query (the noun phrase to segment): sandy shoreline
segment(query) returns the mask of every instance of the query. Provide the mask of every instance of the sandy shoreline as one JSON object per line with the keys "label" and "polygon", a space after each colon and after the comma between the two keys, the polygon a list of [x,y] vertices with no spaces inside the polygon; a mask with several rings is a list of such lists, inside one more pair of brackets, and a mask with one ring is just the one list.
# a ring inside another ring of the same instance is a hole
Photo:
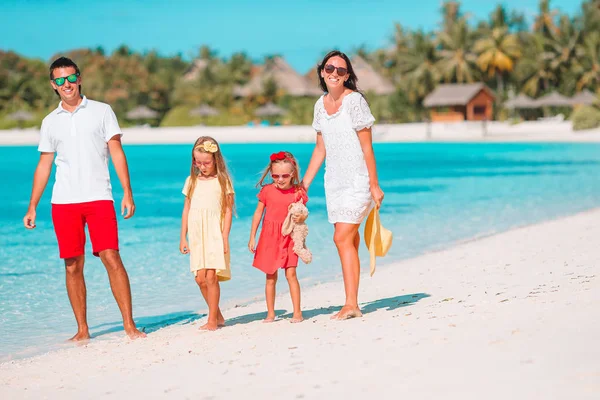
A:
{"label": "sandy shoreline", "polygon": [[[303,291],[303,307],[307,321],[292,325],[284,319],[273,324],[260,323],[265,308],[261,301],[226,311],[230,326],[213,333],[197,331],[202,319],[191,324],[171,326],[151,333],[147,339],[132,342],[118,336],[96,339],[86,346],[69,348],[29,359],[0,364],[0,397],[4,399],[29,398],[205,398],[358,399],[367,396],[389,398],[502,399],[600,399],[600,319],[596,318],[600,295],[600,253],[596,244],[600,231],[600,209],[464,243],[450,249],[399,262],[379,270],[372,279],[363,274],[361,297],[365,318],[347,321],[331,321],[328,316],[337,309],[343,293],[342,282],[325,283]],[[278,298],[277,309],[287,313],[292,307],[286,293]]]}
{"label": "sandy shoreline", "polygon": [[[483,136],[481,123],[475,122],[452,124],[434,123],[429,126],[424,123],[385,125],[386,124],[375,125],[373,139],[377,142],[417,142],[430,141],[467,142],[522,141],[545,142],[600,142],[600,129],[573,132],[571,122],[532,121],[513,125],[507,123],[494,121],[487,124],[487,133]],[[197,137],[204,135],[213,136],[223,143],[294,143],[315,142],[315,131],[309,126],[259,127],[238,126],[234,127],[198,127],[151,128],[137,127],[124,129],[124,142],[131,144],[164,144],[193,143]],[[0,146],[37,145],[39,138],[39,132],[36,128],[35,129],[9,130],[0,131]]]}

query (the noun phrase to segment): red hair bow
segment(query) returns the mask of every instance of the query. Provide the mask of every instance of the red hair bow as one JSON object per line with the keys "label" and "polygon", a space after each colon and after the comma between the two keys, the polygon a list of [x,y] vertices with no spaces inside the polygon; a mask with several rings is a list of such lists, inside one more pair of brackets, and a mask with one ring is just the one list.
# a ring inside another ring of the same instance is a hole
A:
{"label": "red hair bow", "polygon": [[271,162],[278,160],[283,160],[287,158],[286,153],[282,151],[279,151],[281,152],[271,154],[270,158]]}

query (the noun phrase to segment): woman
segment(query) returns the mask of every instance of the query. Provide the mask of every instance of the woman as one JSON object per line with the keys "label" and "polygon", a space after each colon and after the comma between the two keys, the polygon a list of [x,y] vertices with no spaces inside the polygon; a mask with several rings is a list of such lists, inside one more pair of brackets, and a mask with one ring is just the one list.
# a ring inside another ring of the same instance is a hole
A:
{"label": "woman", "polygon": [[380,207],[384,194],[379,185],[373,148],[371,128],[375,120],[364,97],[357,89],[357,79],[348,56],[339,51],[332,51],[326,55],[317,68],[321,88],[326,93],[315,103],[313,127],[317,131],[316,145],[303,181],[304,186],[307,191],[324,160],[326,160],[325,187],[328,219],[334,226],[334,242],[338,251],[342,267],[346,299],[344,307],[331,319],[345,319],[362,316],[358,303],[358,292],[360,272],[360,263],[358,253],[360,239],[358,231],[361,223],[373,205]]}

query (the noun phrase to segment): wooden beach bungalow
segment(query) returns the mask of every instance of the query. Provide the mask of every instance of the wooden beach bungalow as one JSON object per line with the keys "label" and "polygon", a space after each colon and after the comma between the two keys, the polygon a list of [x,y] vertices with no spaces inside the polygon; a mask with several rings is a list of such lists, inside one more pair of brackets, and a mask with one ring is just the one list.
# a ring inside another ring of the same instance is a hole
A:
{"label": "wooden beach bungalow", "polygon": [[493,107],[495,96],[491,90],[483,83],[475,83],[471,84],[444,84],[440,85],[424,99],[423,104],[426,107],[431,109],[430,114],[432,122],[487,121],[492,119]]}

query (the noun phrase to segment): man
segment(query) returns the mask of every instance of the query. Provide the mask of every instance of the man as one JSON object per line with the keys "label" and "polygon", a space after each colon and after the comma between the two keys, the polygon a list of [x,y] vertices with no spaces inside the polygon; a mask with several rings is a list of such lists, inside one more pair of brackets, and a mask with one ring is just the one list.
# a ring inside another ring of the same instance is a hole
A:
{"label": "man", "polygon": [[67,292],[78,326],[78,331],[70,340],[77,341],[90,339],[86,315],[86,288],[84,278],[85,226],[87,222],[94,255],[100,258],[107,271],[112,291],[122,314],[125,332],[132,339],[146,336],[136,328],[132,315],[132,306],[129,279],[119,254],[117,222],[108,167],[109,154],[124,191],[120,212],[128,219],[133,216],[135,210],[126,158],[121,143],[121,132],[115,114],[109,105],[91,100],[80,94],[82,80],[79,69],[72,60],[61,56],[50,65],[50,83],[61,100],[57,108],[44,118],[41,128],[39,147],[40,157],[34,176],[32,192],[28,211],[23,220],[26,229],[35,229],[36,208],[48,182],[54,160],[57,168],[52,197],[52,218],[58,243],[60,256],[65,262]]}

